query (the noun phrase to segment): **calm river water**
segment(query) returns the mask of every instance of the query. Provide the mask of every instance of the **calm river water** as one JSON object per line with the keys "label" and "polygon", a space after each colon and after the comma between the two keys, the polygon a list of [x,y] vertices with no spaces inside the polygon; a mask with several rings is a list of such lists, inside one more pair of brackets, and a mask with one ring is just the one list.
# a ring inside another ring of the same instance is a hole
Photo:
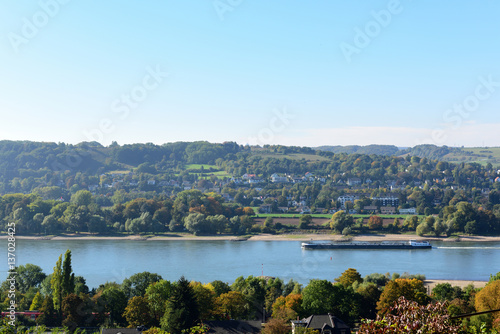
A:
{"label": "calm river water", "polygon": [[[356,268],[363,276],[371,273],[402,272],[425,274],[427,278],[436,279],[488,280],[489,275],[500,271],[500,243],[450,243],[434,242],[432,250],[302,250],[299,241],[248,241],[242,242],[220,241],[184,241],[78,240],[61,241],[47,240],[18,240],[16,242],[16,255],[17,265],[32,263],[41,267],[47,275],[51,273],[59,255],[70,249],[72,253],[72,263],[74,274],[84,276],[89,287],[95,287],[107,281],[114,281],[121,283],[123,279],[139,272],[148,271],[160,274],[164,279],[178,280],[182,274],[188,279],[206,283],[217,279],[231,283],[239,276],[260,275],[279,277],[286,281],[292,278],[304,284],[314,278],[333,280],[348,268]],[[0,240],[0,248],[5,255],[0,268],[2,276],[6,277],[7,265],[7,240]]]}

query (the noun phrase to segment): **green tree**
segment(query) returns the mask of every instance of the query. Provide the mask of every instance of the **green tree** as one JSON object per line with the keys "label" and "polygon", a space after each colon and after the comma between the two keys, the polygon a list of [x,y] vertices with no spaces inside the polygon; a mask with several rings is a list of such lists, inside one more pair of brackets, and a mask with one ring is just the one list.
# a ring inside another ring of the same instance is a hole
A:
{"label": "green tree", "polygon": [[144,297],[140,296],[133,296],[128,302],[123,315],[130,327],[136,327],[142,325],[148,326],[152,323],[153,319],[148,311],[149,310],[148,302]]}
{"label": "green tree", "polygon": [[52,297],[54,305],[54,310],[61,313],[61,306],[63,298],[63,290],[62,283],[63,279],[62,272],[62,255],[61,253],[54,269],[51,279],[51,283]]}
{"label": "green tree", "polygon": [[63,298],[72,293],[74,293],[75,285],[75,276],[73,272],[72,273],[71,258],[71,251],[68,249],[65,254],[64,259],[62,266],[62,281],[61,279],[62,296]]}
{"label": "green tree", "polygon": [[165,311],[166,303],[170,296],[173,288],[171,283],[167,280],[159,280],[161,281],[151,283],[146,289],[145,296],[146,300],[148,301],[149,307],[155,321],[155,325],[160,325],[160,320]]}
{"label": "green tree", "polygon": [[54,303],[52,297],[48,294],[44,299],[42,303],[42,305],[39,310],[41,314],[37,319],[37,324],[45,325],[51,327],[55,326],[58,324],[58,320],[59,318],[54,307]]}
{"label": "green tree", "polygon": [[301,229],[308,229],[312,223],[312,216],[308,214],[304,214],[306,215],[301,215],[301,216],[299,220],[299,224],[298,228]]}
{"label": "green tree", "polygon": [[362,283],[363,281],[362,277],[361,276],[357,270],[352,268],[348,268],[347,270],[342,273],[340,277],[336,278],[335,277],[335,282],[339,282],[341,284],[345,287],[349,287],[350,286],[355,282]]}
{"label": "green tree", "polygon": [[149,285],[155,282],[162,280],[161,276],[155,273],[145,272],[135,274],[130,277],[123,280],[121,287],[127,298],[131,298],[137,296],[144,296],[145,292]]}
{"label": "green tree", "polygon": [[335,302],[334,297],[335,290],[333,284],[327,280],[323,280],[313,279],[309,283],[304,289],[302,294],[303,298],[302,307],[305,313],[310,314],[326,314],[332,311],[332,306]]}
{"label": "green tree", "polygon": [[46,277],[46,273],[43,273],[42,268],[36,265],[27,263],[29,264],[17,266],[16,270],[17,274],[16,281],[19,292],[24,293],[31,287],[39,287],[42,282]]}
{"label": "green tree", "polygon": [[192,327],[197,323],[199,316],[199,311],[194,291],[187,280],[182,276],[176,283],[167,304],[165,313],[161,320],[161,325],[162,329],[172,333],[181,333],[182,331]]}
{"label": "green tree", "polygon": [[71,203],[77,204],[75,205],[77,206],[87,206],[91,204],[92,202],[92,194],[87,190],[80,190],[71,196]]}
{"label": "green tree", "polygon": [[354,220],[352,216],[342,210],[341,210],[332,215],[332,217],[330,223],[330,228],[334,230],[338,233],[341,233],[345,228],[350,227],[354,224]]}
{"label": "green tree", "polygon": [[462,290],[461,288],[456,286],[454,287],[449,283],[440,283],[435,286],[432,290],[432,291],[431,295],[433,299],[438,301],[441,302],[447,301],[451,301],[455,299],[461,299],[462,297]]}
{"label": "green tree", "polygon": [[207,287],[213,291],[217,297],[224,293],[231,291],[231,290],[230,286],[226,283],[219,280],[215,280],[207,284]]}
{"label": "green tree", "polygon": [[123,315],[127,306],[127,301],[128,299],[124,292],[116,286],[108,285],[102,292],[102,296],[105,306],[106,312],[109,312],[110,321],[111,325],[119,326],[125,324],[125,320]]}
{"label": "green tree", "polygon": [[41,292],[37,292],[33,300],[29,309],[31,311],[38,310],[42,307],[43,299],[40,293]]}

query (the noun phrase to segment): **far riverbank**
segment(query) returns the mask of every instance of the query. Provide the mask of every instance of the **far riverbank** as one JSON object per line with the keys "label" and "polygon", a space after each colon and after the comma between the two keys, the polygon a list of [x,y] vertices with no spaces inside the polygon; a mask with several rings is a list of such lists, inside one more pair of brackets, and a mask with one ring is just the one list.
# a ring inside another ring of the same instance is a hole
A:
{"label": "far riverbank", "polygon": [[[341,241],[347,239],[341,235],[327,234],[262,234],[250,236],[243,238],[231,235],[201,236],[196,236],[186,233],[179,233],[177,234],[139,235],[112,235],[68,234],[53,236],[16,236],[16,239],[37,240],[163,240],[167,241],[184,240],[210,241],[221,240],[273,241]],[[419,240],[451,242],[500,242],[500,236],[472,236],[464,235],[456,237],[434,237],[426,236],[422,237],[412,234],[363,234],[350,237],[349,240],[354,241],[370,242],[393,241],[407,241],[412,239]],[[1,235],[0,239],[7,239],[8,235]]]}

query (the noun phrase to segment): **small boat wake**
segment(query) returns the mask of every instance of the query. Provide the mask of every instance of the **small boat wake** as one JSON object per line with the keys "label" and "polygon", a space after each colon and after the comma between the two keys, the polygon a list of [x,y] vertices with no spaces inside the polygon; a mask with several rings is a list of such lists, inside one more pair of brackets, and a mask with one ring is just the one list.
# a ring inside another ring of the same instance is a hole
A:
{"label": "small boat wake", "polygon": [[484,247],[486,246],[479,247],[475,246],[467,247],[468,246],[462,247],[448,247],[444,246],[446,247],[434,247],[432,248],[443,249],[478,249],[485,249],[500,250],[500,247]]}

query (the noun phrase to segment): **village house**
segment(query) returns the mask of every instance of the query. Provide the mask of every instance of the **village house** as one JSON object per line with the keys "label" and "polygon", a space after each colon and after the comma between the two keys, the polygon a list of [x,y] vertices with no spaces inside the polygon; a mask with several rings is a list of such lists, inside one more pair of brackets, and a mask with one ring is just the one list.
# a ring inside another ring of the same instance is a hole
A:
{"label": "village house", "polygon": [[396,207],[386,206],[381,206],[380,209],[380,213],[383,214],[391,214],[391,215],[396,213]]}
{"label": "village house", "polygon": [[298,333],[298,328],[306,328],[318,331],[321,334],[350,334],[351,330],[349,326],[344,322],[340,319],[330,314],[324,315],[311,315],[310,317],[299,320],[292,320],[292,334]]}
{"label": "village house", "polygon": [[259,213],[271,213],[272,211],[272,206],[269,204],[264,204],[260,206],[258,210],[259,210]]}
{"label": "village house", "polygon": [[271,182],[276,183],[286,183],[288,182],[288,178],[285,176],[281,176],[275,173],[271,175]]}
{"label": "village house", "polygon": [[397,207],[399,204],[399,198],[393,195],[388,195],[386,196],[372,197],[371,200],[375,201],[379,201],[381,206],[392,206]]}
{"label": "village house", "polygon": [[410,208],[404,209],[399,209],[399,213],[402,214],[412,215],[416,214],[416,208],[414,207]]}
{"label": "village house", "polygon": [[347,183],[349,186],[360,185],[362,183],[361,179],[357,178],[348,178]]}
{"label": "village house", "polygon": [[363,212],[365,213],[369,213],[373,214],[377,212],[378,211],[378,207],[376,206],[364,206],[363,208]]}
{"label": "village house", "polygon": [[359,196],[355,195],[342,195],[344,196],[339,196],[337,199],[338,203],[339,201],[342,207],[345,207],[345,203],[349,201],[353,203],[354,203],[355,200],[359,199]]}

